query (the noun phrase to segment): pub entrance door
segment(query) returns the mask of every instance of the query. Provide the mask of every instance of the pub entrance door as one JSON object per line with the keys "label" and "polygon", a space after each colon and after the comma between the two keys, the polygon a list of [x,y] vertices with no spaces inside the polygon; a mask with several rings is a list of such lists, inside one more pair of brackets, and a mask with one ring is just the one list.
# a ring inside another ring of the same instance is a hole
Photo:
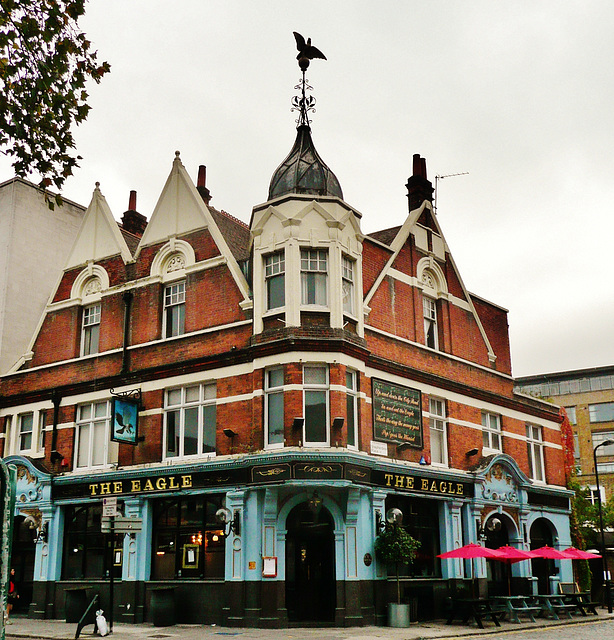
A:
{"label": "pub entrance door", "polygon": [[290,513],[287,520],[286,555],[286,605],[289,622],[314,622],[325,623],[334,621],[336,601],[335,584],[335,567],[334,526],[332,516],[324,506],[315,511],[310,503],[306,502],[295,507]]}

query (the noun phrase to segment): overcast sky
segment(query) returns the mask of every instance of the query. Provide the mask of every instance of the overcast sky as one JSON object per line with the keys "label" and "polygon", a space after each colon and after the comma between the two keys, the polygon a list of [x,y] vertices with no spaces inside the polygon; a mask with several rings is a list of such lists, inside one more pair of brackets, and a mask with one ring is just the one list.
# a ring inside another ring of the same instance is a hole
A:
{"label": "overcast sky", "polygon": [[[81,25],[112,69],[99,86],[90,86],[92,111],[86,123],[77,129],[78,152],[85,158],[64,191],[65,197],[88,205],[96,180],[118,220],[127,206],[130,189],[138,190],[138,210],[149,218],[162,189],[177,149],[195,182],[199,163],[206,165],[212,205],[248,222],[254,205],[265,202],[271,175],[293,146],[296,114],[289,111],[299,77],[293,30],[311,38],[329,59],[313,61],[307,75],[317,101],[317,112],[311,115],[315,147],[340,181],[347,202],[361,212],[364,233],[402,224],[407,214],[406,184],[414,152],[426,157],[429,179],[468,171],[468,175],[438,179],[438,217],[467,289],[508,309],[515,376],[614,364],[612,261],[614,230],[614,6],[610,0],[503,1],[483,0],[319,1],[91,0]],[[8,163],[0,164],[5,179],[12,175]]]}

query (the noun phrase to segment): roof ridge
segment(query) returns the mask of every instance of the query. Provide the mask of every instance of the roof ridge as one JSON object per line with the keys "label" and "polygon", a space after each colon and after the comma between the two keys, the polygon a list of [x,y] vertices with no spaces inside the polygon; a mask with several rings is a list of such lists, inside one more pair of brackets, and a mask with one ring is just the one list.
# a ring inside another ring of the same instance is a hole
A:
{"label": "roof ridge", "polygon": [[215,208],[209,205],[209,209],[219,214],[223,215],[234,222],[239,224],[247,229],[249,229],[249,225],[243,221],[223,210],[218,210]]}

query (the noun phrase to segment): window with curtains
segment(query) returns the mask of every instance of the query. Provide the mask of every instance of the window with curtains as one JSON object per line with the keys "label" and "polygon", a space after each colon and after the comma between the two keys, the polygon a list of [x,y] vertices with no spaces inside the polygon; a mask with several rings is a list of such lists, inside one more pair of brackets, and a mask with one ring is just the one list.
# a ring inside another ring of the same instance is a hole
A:
{"label": "window with curtains", "polygon": [[284,372],[283,367],[277,367],[265,371],[265,414],[266,430],[265,428],[266,439],[265,443],[267,447],[283,446],[284,442]]}
{"label": "window with curtains", "polygon": [[99,342],[101,315],[101,304],[95,304],[84,308],[83,307],[82,324],[81,355],[91,355],[99,352]]}
{"label": "window with curtains", "polygon": [[184,334],[185,332],[185,298],[186,292],[185,285],[185,281],[181,281],[167,285],[164,290],[164,306],[163,329],[163,335],[167,338]]}
{"label": "window with curtains", "polygon": [[225,535],[224,528],[217,520],[215,515],[217,510],[223,507],[223,494],[204,495],[158,500],[154,502],[152,545],[152,557],[151,580],[172,580],[176,578],[192,579],[223,579],[225,574]]}
{"label": "window with curtains", "polygon": [[357,371],[346,370],[346,390],[347,442],[347,446],[351,448],[358,448],[358,396]]}
{"label": "window with curtains", "polygon": [[529,465],[529,476],[534,480],[545,482],[544,449],[542,430],[541,426],[526,424],[527,449]]}
{"label": "window with curtains", "polygon": [[285,256],[283,250],[269,255],[264,257],[265,269],[266,309],[266,311],[283,307],[285,304]]}
{"label": "window with curtains", "polygon": [[441,465],[447,465],[448,461],[447,454],[447,432],[446,409],[444,400],[435,398],[429,398],[429,424],[431,448],[431,463]]}
{"label": "window with curtains", "polygon": [[328,251],[321,249],[301,249],[301,301],[303,305],[327,306],[328,302]]}
{"label": "window with curtains", "polygon": [[76,432],[76,450],[75,468],[98,468],[107,466],[117,461],[118,445],[110,441],[110,401],[101,401],[79,405],[77,409]]}
{"label": "window with curtains", "polygon": [[310,364],[303,367],[304,421],[304,442],[305,446],[329,445],[330,441],[329,422],[329,382],[327,365],[320,365]]}
{"label": "window with curtains", "polygon": [[164,455],[165,459],[193,457],[206,454],[211,456],[216,450],[216,386],[214,382],[210,384],[201,384],[167,390],[165,395],[164,438],[165,444]]}

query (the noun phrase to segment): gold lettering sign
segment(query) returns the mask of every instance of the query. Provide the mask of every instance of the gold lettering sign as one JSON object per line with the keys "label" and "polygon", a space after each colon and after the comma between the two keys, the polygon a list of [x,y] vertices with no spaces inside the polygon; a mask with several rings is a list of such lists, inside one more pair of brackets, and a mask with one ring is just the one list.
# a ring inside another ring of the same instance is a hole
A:
{"label": "gold lettering sign", "polygon": [[418,478],[410,475],[390,473],[383,473],[383,485],[392,489],[404,490],[461,496],[465,496],[465,485],[460,482],[454,482],[447,480],[442,480],[423,478]]}
{"label": "gold lettering sign", "polygon": [[88,485],[89,495],[93,497],[97,496],[118,495],[125,493],[140,493],[154,491],[162,491],[183,489],[193,487],[192,475],[182,475],[180,476],[161,476],[156,478],[134,479],[120,481],[93,483]]}

